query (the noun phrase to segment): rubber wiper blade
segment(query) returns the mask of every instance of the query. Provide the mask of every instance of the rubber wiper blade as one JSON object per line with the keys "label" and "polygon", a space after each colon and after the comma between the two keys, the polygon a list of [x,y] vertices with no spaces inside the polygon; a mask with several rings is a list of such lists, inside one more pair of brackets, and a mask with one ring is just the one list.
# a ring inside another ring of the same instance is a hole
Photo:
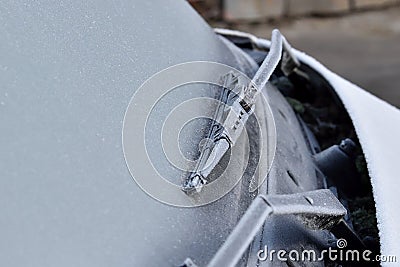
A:
{"label": "rubber wiper blade", "polygon": [[229,140],[224,137],[224,126],[219,122],[223,121],[226,112],[225,104],[226,104],[237,98],[237,96],[231,88],[238,83],[238,76],[231,72],[223,76],[223,88],[218,100],[219,102],[218,106],[213,117],[213,121],[206,139],[206,141],[203,147],[194,172],[184,181],[183,190],[188,193],[194,190],[198,192],[200,191],[203,185],[207,183],[206,178],[218,162],[213,154],[218,151],[226,151],[230,148]]}
{"label": "rubber wiper blade", "polygon": [[[196,168],[183,183],[183,190],[188,193],[195,191],[200,193],[202,186],[208,182],[207,178],[220,161],[227,151],[235,144],[242,132],[249,117],[254,111],[255,102],[262,89],[268,81],[283,57],[282,65],[286,68],[283,72],[287,74],[300,65],[297,59],[292,55],[290,46],[278,30],[273,30],[269,52],[258,70],[251,81],[241,89],[236,99],[231,106],[229,111],[222,125],[216,125],[215,122],[222,118],[223,114],[221,107],[223,104],[217,109],[207,143],[203,148]],[[230,89],[229,85],[235,84],[237,77],[228,74],[225,78],[224,87],[224,91],[221,95],[223,98],[219,100],[225,104],[229,95],[234,93]]]}

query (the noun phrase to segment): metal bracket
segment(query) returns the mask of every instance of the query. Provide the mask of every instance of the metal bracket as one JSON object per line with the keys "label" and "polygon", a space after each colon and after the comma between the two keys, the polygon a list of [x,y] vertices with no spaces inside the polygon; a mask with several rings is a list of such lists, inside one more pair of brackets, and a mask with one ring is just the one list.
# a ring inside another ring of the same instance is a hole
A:
{"label": "metal bracket", "polygon": [[208,267],[231,266],[235,266],[246,250],[267,218],[272,215],[297,215],[300,220],[308,227],[315,229],[329,229],[340,221],[346,213],[346,210],[340,202],[328,188],[319,190],[289,195],[258,195],[254,200],[239,222],[225,242],[217,252],[208,265]]}

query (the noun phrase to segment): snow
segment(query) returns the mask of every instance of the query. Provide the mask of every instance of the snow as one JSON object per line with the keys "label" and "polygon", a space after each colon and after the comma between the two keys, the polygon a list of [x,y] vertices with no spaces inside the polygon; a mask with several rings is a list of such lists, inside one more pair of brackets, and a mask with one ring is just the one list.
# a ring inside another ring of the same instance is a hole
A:
{"label": "snow", "polygon": [[[396,255],[399,261],[400,243],[400,210],[399,206],[400,196],[400,183],[399,170],[400,136],[400,110],[393,106],[337,75],[329,70],[315,59],[299,51],[295,51],[295,53],[301,61],[312,67],[320,73],[332,86],[342,101],[352,120],[366,159],[373,189],[377,213],[378,226],[380,234],[381,248],[382,255]],[[391,263],[382,263],[382,266],[387,266]]]}

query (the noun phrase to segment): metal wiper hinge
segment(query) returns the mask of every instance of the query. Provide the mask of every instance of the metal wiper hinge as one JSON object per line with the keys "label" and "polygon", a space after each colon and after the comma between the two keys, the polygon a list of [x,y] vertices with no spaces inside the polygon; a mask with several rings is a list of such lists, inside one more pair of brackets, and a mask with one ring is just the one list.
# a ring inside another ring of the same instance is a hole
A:
{"label": "metal wiper hinge", "polygon": [[226,266],[232,267],[236,265],[268,217],[272,215],[295,215],[299,217],[303,224],[312,229],[329,229],[340,221],[346,213],[346,209],[329,189],[323,189],[314,191],[285,195],[258,195],[253,201],[225,242],[220,248],[207,266],[209,267]]}
{"label": "metal wiper hinge", "polygon": [[[207,182],[207,178],[211,172],[220,161],[227,151],[235,144],[242,132],[249,117],[254,111],[256,100],[261,91],[269,80],[272,74],[280,62],[282,71],[288,75],[301,64],[292,54],[290,46],[278,30],[273,30],[269,52],[258,70],[251,81],[241,89],[236,99],[231,106],[229,111],[222,125],[217,125],[216,122],[222,118],[224,114],[222,104],[218,107],[214,117],[214,123],[211,128],[207,143],[202,149],[196,169],[183,183],[183,190],[188,193],[194,192],[200,192],[202,188]],[[237,77],[233,74],[228,74],[225,78],[223,91],[219,100],[222,103],[226,103],[230,94],[233,94],[230,89],[232,84],[237,85]]]}

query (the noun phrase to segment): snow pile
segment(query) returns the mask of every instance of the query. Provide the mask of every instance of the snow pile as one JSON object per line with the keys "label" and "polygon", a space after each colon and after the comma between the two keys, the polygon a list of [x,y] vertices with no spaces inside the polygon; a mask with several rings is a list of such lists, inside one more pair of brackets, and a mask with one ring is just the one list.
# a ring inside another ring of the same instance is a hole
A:
{"label": "snow pile", "polygon": [[373,192],[376,203],[378,226],[380,232],[381,246],[381,253],[384,255],[396,255],[398,260],[400,256],[400,210],[399,206],[400,198],[400,179],[399,174],[400,163],[399,159],[400,149],[400,112],[397,108],[378,98],[357,86],[342,78],[329,70],[316,60],[302,52],[296,51],[296,54],[300,60],[312,67],[328,80],[335,90],[349,113],[352,120],[365,156],[372,181]]}

